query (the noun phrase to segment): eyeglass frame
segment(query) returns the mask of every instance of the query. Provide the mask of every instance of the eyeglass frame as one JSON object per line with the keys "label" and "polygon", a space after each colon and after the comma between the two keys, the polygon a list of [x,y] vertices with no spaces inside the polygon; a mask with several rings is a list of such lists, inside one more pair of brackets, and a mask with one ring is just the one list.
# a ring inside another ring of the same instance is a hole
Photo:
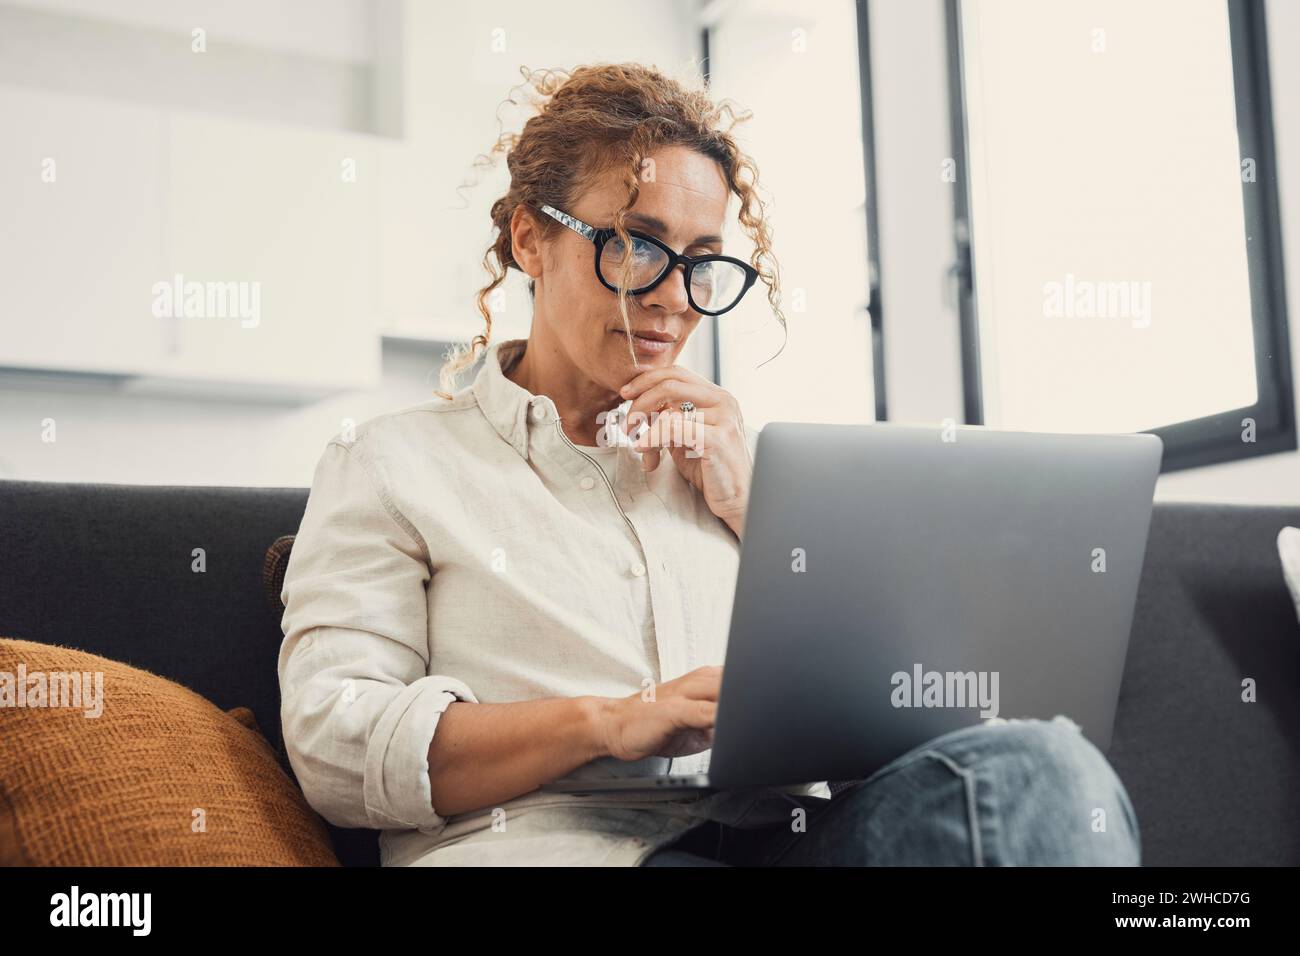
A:
{"label": "eyeglass frame", "polygon": [[[628,290],[628,295],[642,295],[656,288],[681,265],[686,265],[684,280],[689,304],[698,314],[713,316],[724,314],[737,306],[760,276],[752,265],[734,257],[712,253],[699,256],[689,256],[677,253],[658,238],[643,232],[627,229],[628,235],[649,242],[665,252],[669,263],[660,276],[647,286],[634,290]],[[745,281],[734,302],[724,309],[713,311],[702,309],[696,304],[691,289],[690,278],[695,266],[706,261],[724,261],[738,266],[744,271]],[[612,228],[598,229],[547,204],[540,204],[539,210],[592,242],[595,247],[594,267],[597,278],[605,288],[617,293],[619,287],[608,282],[602,274],[600,266],[604,245],[618,233]]]}

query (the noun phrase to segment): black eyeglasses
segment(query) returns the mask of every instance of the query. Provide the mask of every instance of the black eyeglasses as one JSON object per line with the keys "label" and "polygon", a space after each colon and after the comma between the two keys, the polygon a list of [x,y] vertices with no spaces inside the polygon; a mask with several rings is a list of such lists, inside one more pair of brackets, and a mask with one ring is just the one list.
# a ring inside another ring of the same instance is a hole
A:
{"label": "black eyeglasses", "polygon": [[[655,289],[680,264],[685,265],[685,281],[689,303],[696,312],[712,316],[720,315],[735,307],[758,278],[758,271],[741,259],[715,254],[696,256],[680,255],[655,237],[628,229],[632,242],[630,295],[639,295]],[[617,292],[619,278],[628,256],[614,229],[597,229],[548,205],[540,205],[540,210],[594,243],[596,276],[607,289]]]}

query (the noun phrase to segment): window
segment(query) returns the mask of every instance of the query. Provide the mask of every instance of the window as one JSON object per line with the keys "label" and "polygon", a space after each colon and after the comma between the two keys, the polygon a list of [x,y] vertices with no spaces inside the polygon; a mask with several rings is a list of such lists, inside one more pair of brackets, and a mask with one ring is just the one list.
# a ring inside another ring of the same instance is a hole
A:
{"label": "window", "polygon": [[[864,73],[859,70],[860,6],[849,0],[809,4],[788,0],[764,1],[711,7],[722,12],[705,25],[706,69],[712,95],[731,99],[755,115],[733,131],[759,169],[760,195],[769,200],[775,255],[781,268],[782,306],[789,327],[786,339],[766,300],[766,286],[758,282],[736,309],[715,320],[719,380],[742,403],[747,424],[756,429],[771,421],[870,422],[880,414],[873,356],[879,347],[878,293],[872,289],[875,270],[869,258],[868,228],[873,216],[864,162],[869,156],[870,118],[863,110]],[[727,252],[748,259],[752,246],[733,220],[736,201],[733,197],[725,239]],[[829,96],[836,107],[829,115],[824,107]]]}
{"label": "window", "polygon": [[1258,2],[1214,0],[1057,0],[948,0],[954,89],[959,260],[969,284],[962,314],[967,421],[997,427],[1049,431],[1153,431],[1165,439],[1165,471],[1296,448],[1282,275],[1263,14]]}

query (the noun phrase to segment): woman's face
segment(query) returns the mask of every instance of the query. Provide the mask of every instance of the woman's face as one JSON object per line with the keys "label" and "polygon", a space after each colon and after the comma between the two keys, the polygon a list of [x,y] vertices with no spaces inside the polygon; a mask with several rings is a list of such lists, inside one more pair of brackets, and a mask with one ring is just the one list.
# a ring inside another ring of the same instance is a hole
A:
{"label": "woman's face", "polygon": [[[537,318],[549,324],[546,337],[566,353],[567,359],[591,381],[614,392],[645,370],[674,365],[701,317],[688,303],[682,265],[678,267],[652,291],[626,299],[631,330],[645,332],[663,341],[632,340],[640,367],[633,364],[616,293],[603,286],[595,274],[593,243],[566,227],[541,248],[541,274],[536,276]],[[653,154],[642,173],[639,194],[625,221],[627,228],[651,234],[678,252],[693,255],[722,251],[721,238],[729,193],[719,164],[687,147],[668,147]],[[611,171],[564,211],[598,229],[612,227],[613,215],[626,198],[625,188],[619,184],[620,171]]]}

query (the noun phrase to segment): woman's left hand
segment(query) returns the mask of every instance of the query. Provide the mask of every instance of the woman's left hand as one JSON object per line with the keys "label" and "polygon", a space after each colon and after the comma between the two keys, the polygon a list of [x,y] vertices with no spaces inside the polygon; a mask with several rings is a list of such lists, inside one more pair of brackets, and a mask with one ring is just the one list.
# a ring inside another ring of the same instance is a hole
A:
{"label": "woman's left hand", "polygon": [[[668,449],[680,473],[701,492],[710,510],[740,536],[750,491],[752,462],[739,403],[728,391],[680,365],[649,370],[637,376],[621,389],[622,399],[633,399],[623,424],[630,434],[644,422],[648,425],[634,446],[642,453],[642,467],[651,472],[660,464],[663,450]],[[679,405],[687,400],[695,404],[694,420],[688,422]]]}

